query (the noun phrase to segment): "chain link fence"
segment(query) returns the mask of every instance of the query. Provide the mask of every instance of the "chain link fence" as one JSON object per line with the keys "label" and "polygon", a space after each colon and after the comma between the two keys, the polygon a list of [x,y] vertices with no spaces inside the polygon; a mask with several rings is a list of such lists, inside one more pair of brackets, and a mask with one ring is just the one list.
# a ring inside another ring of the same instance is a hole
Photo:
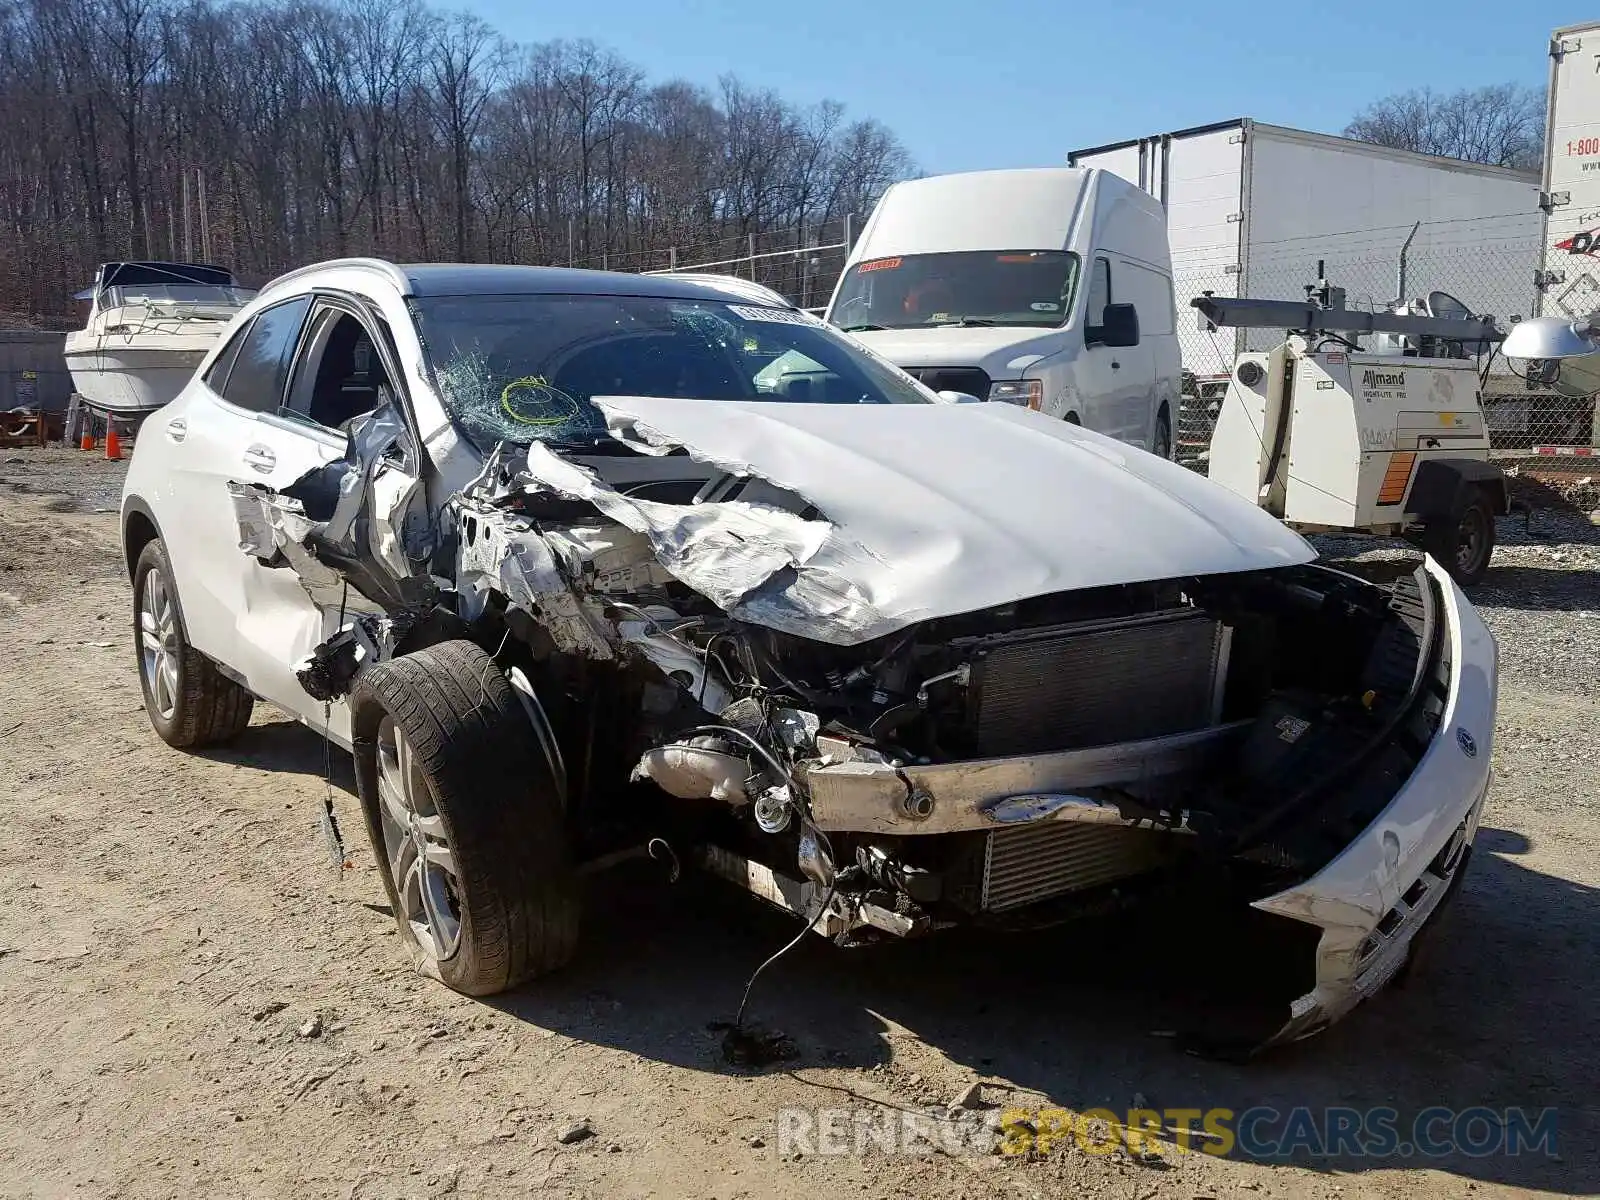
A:
{"label": "chain link fence", "polygon": [[[1206,291],[1271,299],[1304,300],[1322,278],[1345,291],[1347,307],[1369,311],[1384,310],[1397,298],[1399,247],[1408,229],[1339,238],[1331,254],[1325,244],[1302,250],[1292,241],[1269,246],[1247,274],[1193,259],[1176,264],[1174,278],[1185,386],[1178,436],[1180,458],[1202,467],[1217,413],[1236,354],[1246,350],[1264,351],[1282,339],[1283,330],[1209,330],[1189,302]],[[656,273],[711,272],[734,275],[769,286],[802,307],[820,310],[831,296],[860,223],[852,217],[791,231],[726,238],[710,242],[574,261],[575,265]],[[1442,222],[1424,229],[1408,255],[1406,300],[1425,300],[1432,292],[1445,292],[1475,314],[1492,314],[1503,327],[1535,312],[1535,243],[1524,237],[1475,240],[1472,222]],[[1538,448],[1600,448],[1600,425],[1594,397],[1570,398],[1528,388],[1498,355],[1491,364],[1484,404],[1494,450],[1528,455]]]}
{"label": "chain link fence", "polygon": [[[1206,292],[1303,302],[1321,279],[1345,291],[1347,308],[1383,311],[1397,298],[1399,251],[1386,246],[1364,252],[1347,250],[1330,257],[1280,250],[1242,272],[1221,273],[1211,264],[1179,263],[1175,269],[1175,295],[1179,311],[1178,329],[1185,374],[1178,435],[1180,458],[1201,467],[1236,354],[1269,349],[1283,338],[1284,330],[1209,329],[1190,301]],[[1409,253],[1405,299],[1415,302],[1442,291],[1476,314],[1492,314],[1502,327],[1535,313],[1535,249],[1524,240],[1474,242],[1463,236],[1437,236]],[[1532,453],[1538,448],[1591,449],[1600,445],[1600,428],[1594,397],[1571,398],[1531,389],[1497,354],[1490,363],[1483,402],[1493,449],[1509,453]]]}
{"label": "chain link fence", "polygon": [[689,246],[674,246],[625,256],[605,255],[575,263],[579,266],[650,273],[708,272],[738,276],[772,288],[800,307],[818,312],[825,307],[842,271],[860,222],[848,215],[839,219],[775,233],[752,233]]}

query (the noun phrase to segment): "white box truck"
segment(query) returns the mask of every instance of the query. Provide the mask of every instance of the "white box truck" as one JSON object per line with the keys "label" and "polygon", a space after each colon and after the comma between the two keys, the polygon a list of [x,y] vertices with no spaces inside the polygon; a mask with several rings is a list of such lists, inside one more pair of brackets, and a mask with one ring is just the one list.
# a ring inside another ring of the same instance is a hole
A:
{"label": "white box truck", "polygon": [[1600,20],[1558,29],[1552,36],[1543,184],[1539,199],[1544,215],[1543,258],[1538,275],[1539,316],[1586,317],[1600,307]]}
{"label": "white box truck", "polygon": [[[1506,318],[1531,314],[1539,242],[1538,179],[1530,173],[1380,147],[1354,140],[1270,125],[1243,118],[1071,152],[1069,165],[1108,169],[1152,193],[1165,205],[1179,313],[1199,294],[1303,300],[1305,285],[1316,283],[1322,263],[1329,281],[1345,289],[1350,307],[1380,309],[1393,300],[1401,248],[1420,221],[1408,253],[1410,299],[1436,289],[1454,293],[1475,312]],[[1220,394],[1238,352],[1265,348],[1274,338],[1265,331],[1222,330],[1205,333],[1193,318],[1179,320],[1187,382],[1196,395]]]}
{"label": "white box truck", "polygon": [[[1550,66],[1543,175],[1539,204],[1543,213],[1542,258],[1536,277],[1538,315],[1582,319],[1600,309],[1600,20],[1555,29],[1549,45]],[[1600,410],[1591,398],[1586,401],[1542,395],[1524,398],[1510,415],[1513,424],[1526,425],[1530,444],[1553,443],[1545,450],[1560,452],[1570,449],[1585,456],[1600,445]]]}

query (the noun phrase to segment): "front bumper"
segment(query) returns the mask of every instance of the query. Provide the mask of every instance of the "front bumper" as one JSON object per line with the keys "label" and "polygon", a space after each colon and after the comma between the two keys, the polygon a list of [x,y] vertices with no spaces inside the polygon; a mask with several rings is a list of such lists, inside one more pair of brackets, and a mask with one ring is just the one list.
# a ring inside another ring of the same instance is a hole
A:
{"label": "front bumper", "polygon": [[1255,903],[1257,909],[1320,927],[1314,988],[1291,1003],[1289,1019],[1265,1045],[1280,1044],[1313,1035],[1383,987],[1405,963],[1417,933],[1451,894],[1470,855],[1490,781],[1490,765],[1497,696],[1497,646],[1491,633],[1443,568],[1430,558],[1425,564],[1438,589],[1448,642],[1447,691],[1436,734],[1407,783],[1364,832],[1318,873],[1301,884]]}

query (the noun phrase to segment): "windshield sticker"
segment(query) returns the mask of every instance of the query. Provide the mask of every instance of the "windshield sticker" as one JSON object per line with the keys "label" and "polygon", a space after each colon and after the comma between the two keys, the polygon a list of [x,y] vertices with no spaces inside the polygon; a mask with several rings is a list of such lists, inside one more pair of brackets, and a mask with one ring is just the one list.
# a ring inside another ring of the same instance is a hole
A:
{"label": "windshield sticker", "polygon": [[864,273],[872,271],[898,269],[902,264],[902,257],[893,257],[869,261],[859,264],[857,268],[857,273]]}
{"label": "windshield sticker", "polygon": [[752,306],[729,305],[727,310],[744,320],[797,325],[809,325],[814,323],[813,319],[803,313],[783,309]]}
{"label": "windshield sticker", "polygon": [[1061,307],[1059,303],[1046,301],[1035,301],[1030,304],[1031,311],[1040,312],[1057,312]]}

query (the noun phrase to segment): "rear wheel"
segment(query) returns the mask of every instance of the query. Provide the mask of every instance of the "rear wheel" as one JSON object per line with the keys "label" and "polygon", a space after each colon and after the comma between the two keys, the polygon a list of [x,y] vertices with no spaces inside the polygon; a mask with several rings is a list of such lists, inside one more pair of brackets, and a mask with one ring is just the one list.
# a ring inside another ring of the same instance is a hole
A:
{"label": "rear wheel", "polygon": [[566,964],[576,950],[579,914],[578,886],[567,854],[560,794],[520,702],[494,660],[472,642],[452,639],[371,668],[352,695],[358,789],[398,929],[420,971],[467,995],[491,995]]}
{"label": "rear wheel", "polygon": [[172,747],[195,748],[224,742],[238,735],[249,723],[253,707],[253,695],[220,672],[215,664],[187,643],[182,613],[170,565],[161,539],[153,539],[141,549],[133,574],[135,647],[145,709],[155,732]]}
{"label": "rear wheel", "polygon": [[1152,452],[1158,457],[1170,460],[1173,456],[1173,444],[1170,417],[1167,409],[1163,408],[1158,415],[1156,425],[1152,448]]}
{"label": "rear wheel", "polygon": [[1480,489],[1455,518],[1443,518],[1428,523],[1421,539],[1422,548],[1443,566],[1457,583],[1464,587],[1478,584],[1486,575],[1496,540],[1495,514],[1488,498]]}

